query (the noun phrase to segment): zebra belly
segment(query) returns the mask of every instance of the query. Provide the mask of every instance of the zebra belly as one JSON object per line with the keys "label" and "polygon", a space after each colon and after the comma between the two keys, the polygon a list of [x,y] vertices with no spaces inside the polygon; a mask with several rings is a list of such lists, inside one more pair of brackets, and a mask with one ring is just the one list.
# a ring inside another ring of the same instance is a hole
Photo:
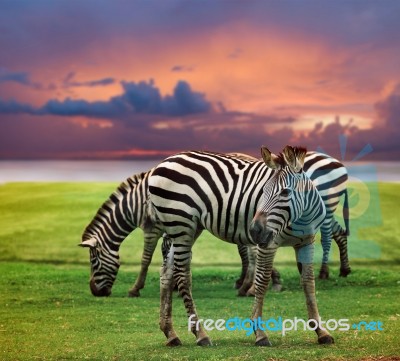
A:
{"label": "zebra belly", "polygon": [[315,235],[313,234],[308,234],[301,237],[288,233],[282,233],[275,238],[273,242],[277,244],[280,247],[295,247],[295,248],[304,246],[310,244],[314,243]]}

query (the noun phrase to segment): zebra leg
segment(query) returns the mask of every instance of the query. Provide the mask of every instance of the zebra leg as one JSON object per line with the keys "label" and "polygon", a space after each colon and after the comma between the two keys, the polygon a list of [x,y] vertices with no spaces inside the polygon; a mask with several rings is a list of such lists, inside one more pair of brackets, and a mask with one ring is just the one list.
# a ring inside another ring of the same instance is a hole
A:
{"label": "zebra leg", "polygon": [[162,253],[163,259],[166,259],[168,255],[169,251],[172,246],[172,241],[170,237],[166,234],[164,232],[163,237],[163,239],[161,247],[161,251]]}
{"label": "zebra leg", "polygon": [[351,273],[351,269],[349,263],[348,255],[347,236],[347,231],[342,228],[338,222],[334,218],[332,228],[333,238],[337,244],[339,249],[340,257],[340,272],[339,276],[344,277]]}
{"label": "zebra leg", "polygon": [[[277,248],[265,248],[259,245],[258,248],[256,263],[255,290],[255,297],[251,319],[252,319],[255,325],[258,321],[262,319],[262,310],[265,296],[271,276],[273,263]],[[264,328],[262,327],[255,327],[254,330],[256,338],[255,344],[258,346],[271,346],[270,342]]]}
{"label": "zebra leg", "polygon": [[[172,240],[165,232],[162,237],[162,241],[161,250],[163,258],[164,261],[166,259],[170,250],[172,246]],[[178,290],[177,285],[175,281],[176,280],[175,273],[174,276],[174,283],[173,290],[176,291]]]}
{"label": "zebra leg", "polygon": [[280,274],[276,268],[273,268],[272,271],[271,280],[272,278],[272,291],[277,292],[281,292],[282,288],[282,284],[280,276]]}
{"label": "zebra leg", "polygon": [[211,346],[212,344],[210,339],[200,323],[192,295],[192,277],[190,268],[192,251],[191,252],[192,244],[185,244],[183,241],[178,244],[174,242],[175,253],[174,256],[174,266],[175,270],[174,272],[178,286],[179,293],[181,294],[187,313],[189,319],[188,326],[196,338],[197,345],[202,346]]}
{"label": "zebra leg", "polygon": [[238,291],[238,296],[246,296],[248,291],[251,287],[253,287],[256,262],[257,251],[255,247],[250,246],[246,246],[247,250],[248,264],[248,268],[245,277],[241,286]]}
{"label": "zebra leg", "polygon": [[327,215],[321,227],[321,242],[323,251],[323,255],[322,262],[319,274],[319,279],[328,279],[329,277],[329,270],[328,263],[330,250],[331,246],[332,230],[332,217]]}
{"label": "zebra leg", "polygon": [[140,297],[140,290],[144,288],[147,274],[149,266],[152,260],[153,255],[159,239],[161,235],[161,231],[157,229],[157,231],[154,230],[150,231],[144,231],[144,246],[141,263],[141,269],[135,283],[129,291],[128,294],[129,297]]}
{"label": "zebra leg", "polygon": [[[282,288],[282,286],[279,272],[278,271],[275,267],[274,269],[273,267],[271,275],[272,286],[271,290],[274,292],[281,292]],[[254,281],[252,285],[246,293],[246,296],[253,297],[255,296],[255,286]]]}
{"label": "zebra leg", "polygon": [[174,280],[173,270],[174,266],[174,247],[172,246],[169,251],[168,256],[164,259],[160,274],[160,328],[164,333],[167,338],[166,346],[178,346],[182,344],[179,338],[173,328],[172,319],[172,300]]}
{"label": "zebra leg", "polygon": [[247,272],[249,264],[248,255],[248,246],[244,245],[240,245],[238,244],[237,246],[239,255],[240,255],[241,260],[242,264],[242,268],[240,277],[235,282],[235,286],[234,284],[235,289],[239,289],[242,285],[245,279]]}
{"label": "zebra leg", "polygon": [[318,334],[318,343],[323,344],[330,344],[334,343],[334,339],[325,328],[320,327],[320,319],[315,292],[315,280],[313,267],[314,247],[314,243],[295,249],[298,268],[301,275],[301,282],[305,296],[309,320],[314,321],[309,323],[311,327],[316,326],[315,332]]}
{"label": "zebra leg", "polygon": [[[164,234],[163,241],[163,249],[165,246],[165,250],[163,252],[164,255],[165,251],[168,251],[172,244],[172,240],[171,239],[168,235]],[[178,278],[178,273],[176,268],[174,266],[174,291],[178,291],[178,286],[177,282]],[[198,227],[195,234],[194,239],[194,241],[196,241],[198,237],[199,237],[203,230],[203,228],[202,227]],[[179,291],[179,296],[183,297],[183,296]]]}

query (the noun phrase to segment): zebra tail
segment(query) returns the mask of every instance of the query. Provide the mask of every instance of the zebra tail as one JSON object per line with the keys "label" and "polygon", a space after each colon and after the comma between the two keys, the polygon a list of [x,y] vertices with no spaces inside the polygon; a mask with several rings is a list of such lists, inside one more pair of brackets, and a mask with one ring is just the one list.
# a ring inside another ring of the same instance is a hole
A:
{"label": "zebra tail", "polygon": [[146,215],[145,219],[145,223],[144,227],[146,228],[146,226],[151,226],[157,223],[158,221],[156,210],[149,198],[148,198],[146,202],[146,209],[145,213]]}
{"label": "zebra tail", "polygon": [[346,231],[346,236],[349,236],[350,234],[349,221],[349,208],[348,197],[348,193],[347,188],[344,193],[345,195],[343,207],[343,215]]}

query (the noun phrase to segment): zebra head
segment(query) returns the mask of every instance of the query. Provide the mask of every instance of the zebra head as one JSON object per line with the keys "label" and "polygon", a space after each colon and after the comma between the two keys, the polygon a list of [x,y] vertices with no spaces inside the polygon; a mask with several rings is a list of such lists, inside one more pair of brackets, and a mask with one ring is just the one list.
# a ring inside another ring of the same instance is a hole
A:
{"label": "zebra head", "polygon": [[322,202],[320,196],[310,180],[303,171],[304,159],[306,155],[306,149],[301,147],[296,147],[286,146],[280,155],[273,154],[267,148],[262,147],[261,151],[263,159],[267,166],[274,170],[271,177],[267,180],[263,188],[263,195],[258,207],[257,211],[250,225],[250,233],[256,244],[269,244],[277,238],[283,231],[297,229],[296,223],[302,216],[304,219],[304,212],[308,206],[310,209],[309,199],[310,195],[318,198],[319,206]]}
{"label": "zebra head", "polygon": [[93,295],[99,297],[111,295],[111,289],[116,278],[120,264],[119,259],[118,251],[112,250],[105,247],[101,247],[98,239],[90,235],[85,232],[82,237],[82,241],[78,246],[90,248],[89,249],[91,268],[90,288]]}

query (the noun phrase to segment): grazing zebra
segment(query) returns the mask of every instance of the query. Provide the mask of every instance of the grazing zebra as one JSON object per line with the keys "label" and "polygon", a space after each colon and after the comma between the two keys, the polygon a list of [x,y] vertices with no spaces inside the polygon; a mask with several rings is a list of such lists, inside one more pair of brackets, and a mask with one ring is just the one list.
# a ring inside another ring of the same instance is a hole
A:
{"label": "grazing zebra", "polygon": [[[261,162],[256,162],[227,155],[207,152],[193,152],[181,153],[170,157],[157,166],[149,180],[150,203],[149,216],[155,222],[161,222],[167,234],[172,240],[172,246],[168,256],[164,261],[161,273],[160,291],[161,295],[160,326],[167,338],[167,345],[174,346],[181,343],[173,328],[171,319],[172,307],[172,287],[175,278],[184,301],[188,316],[191,316],[193,321],[198,321],[197,314],[191,292],[191,274],[190,270],[191,250],[200,229],[206,229],[217,237],[228,242],[245,245],[254,245],[258,243],[251,237],[249,229],[252,219],[262,198],[264,184],[276,173]],[[210,345],[210,340],[202,327],[196,328],[193,323],[192,332],[196,335],[198,345]],[[320,195],[310,180],[307,184],[320,201],[319,208],[321,221],[315,228],[315,233],[325,217],[325,208]],[[264,252],[260,250],[257,260],[257,272],[263,273]],[[260,288],[258,276],[256,279],[256,301],[258,306],[260,299],[260,289],[265,293],[265,288]],[[323,343],[333,342],[330,336],[319,331],[319,341]],[[267,338],[258,336],[255,343],[266,346],[269,342]],[[295,161],[303,164],[305,153],[301,152],[301,157],[296,157]],[[314,234],[308,237],[309,241],[313,240]]]}
{"label": "grazing zebra", "polygon": [[144,231],[144,246],[139,276],[129,293],[130,296],[140,296],[140,291],[144,286],[148,268],[158,241],[163,232],[160,224],[150,222],[146,215],[146,204],[148,189],[148,179],[153,170],[133,176],[122,182],[114,193],[105,201],[83,233],[80,246],[90,248],[91,273],[90,287],[94,296],[107,296],[111,294],[111,289],[117,275],[119,267],[119,249],[122,241],[135,229],[140,226]]}

